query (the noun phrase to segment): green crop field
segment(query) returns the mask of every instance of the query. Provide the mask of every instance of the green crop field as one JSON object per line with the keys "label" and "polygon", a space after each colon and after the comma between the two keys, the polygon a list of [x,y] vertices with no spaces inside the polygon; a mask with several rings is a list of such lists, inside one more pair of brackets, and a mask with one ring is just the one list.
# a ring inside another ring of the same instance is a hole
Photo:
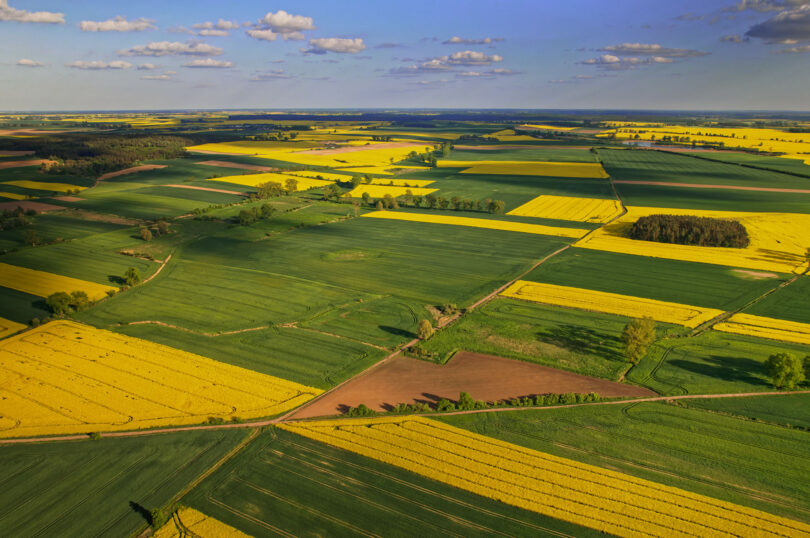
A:
{"label": "green crop field", "polygon": [[810,469],[806,448],[810,433],[661,403],[631,403],[619,405],[582,406],[578,408],[507,412],[438,417],[449,424],[540,451],[616,470],[646,479],[803,521],[810,521],[810,483],[805,479]]}
{"label": "green crop field", "polygon": [[810,277],[802,276],[794,282],[770,295],[746,310],[744,313],[804,323],[810,323]]}
{"label": "green crop field", "polygon": [[689,407],[713,412],[777,425],[781,425],[810,431],[810,394],[787,394],[775,396],[762,396],[747,398],[698,399],[683,401]]}
{"label": "green crop field", "polygon": [[707,152],[696,152],[694,155],[700,158],[729,163],[767,169],[775,171],[784,172],[810,177],[810,166],[804,164],[803,160],[792,158],[785,158],[743,153],[721,152]]}
{"label": "green crop field", "polygon": [[508,161],[512,160],[519,161],[597,162],[596,156],[588,148],[544,147],[528,146],[524,149],[518,149],[460,150],[456,149],[449,154],[447,160],[472,161],[491,160]]}
{"label": "green crop field", "polygon": [[196,509],[253,536],[273,534],[320,536],[348,536],[367,535],[390,536],[490,536],[497,534],[524,536],[597,535],[594,531],[516,508],[457,489],[392,466],[339,449],[330,447],[282,430],[274,430],[264,434],[234,459],[217,471],[181,500],[182,504]]}
{"label": "green crop field", "polygon": [[59,212],[41,214],[31,218],[32,223],[29,227],[0,231],[0,251],[8,250],[25,246],[25,230],[34,230],[39,238],[38,243],[48,243],[61,240],[72,240],[100,233],[122,229],[128,226],[109,222],[85,219],[71,212]]}
{"label": "green crop field", "polygon": [[67,537],[102,536],[128,536],[146,527],[150,511],[162,507],[245,437],[246,430],[221,430],[217,432],[202,432],[155,435],[135,438],[32,445],[0,446],[0,461],[4,469],[0,494],[0,532],[5,536],[57,535]]}

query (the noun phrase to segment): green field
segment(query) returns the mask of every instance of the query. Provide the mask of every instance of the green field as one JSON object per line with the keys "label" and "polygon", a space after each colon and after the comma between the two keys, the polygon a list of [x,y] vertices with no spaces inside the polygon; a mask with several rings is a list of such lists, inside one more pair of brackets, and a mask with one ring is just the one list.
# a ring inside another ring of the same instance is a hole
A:
{"label": "green field", "polygon": [[0,286],[0,317],[23,323],[27,323],[34,318],[41,319],[50,315],[52,313],[43,298]]}
{"label": "green field", "polygon": [[770,295],[746,310],[744,313],[804,323],[810,323],[810,277],[802,276],[794,282]]}
{"label": "green field", "polygon": [[695,152],[696,157],[727,163],[730,163],[768,169],[776,171],[785,172],[807,176],[810,180],[810,166],[804,164],[803,160],[792,158],[786,158],[744,153],[718,152]]}
{"label": "green field", "polygon": [[27,226],[10,230],[0,231],[0,251],[23,247],[25,246],[24,238],[26,231],[31,230],[36,231],[40,243],[47,243],[60,240],[70,240],[110,231],[118,230],[126,227],[125,225],[95,220],[87,220],[71,212],[64,212],[60,211],[38,215],[34,217],[28,217],[32,223]]}
{"label": "green field", "polygon": [[577,408],[458,415],[437,418],[452,425],[541,451],[626,473],[646,479],[803,521],[810,522],[810,484],[806,478],[810,472],[810,463],[806,456],[810,433],[661,403],[586,406]]}
{"label": "green field", "polygon": [[185,504],[253,536],[276,534],[306,536],[492,536],[496,534],[514,536],[589,536],[599,534],[594,531],[516,508],[460,490],[383,463],[313,441],[282,430],[274,430],[264,434],[236,457],[214,473],[179,502]]}
{"label": "green field", "polygon": [[773,424],[803,429],[810,430],[810,394],[795,394],[789,395],[732,398],[687,400],[683,402],[689,407]]}
{"label": "green field", "polygon": [[517,149],[459,150],[453,150],[446,159],[464,161],[498,160],[507,161],[511,160],[520,161],[597,162],[596,156],[588,148],[583,149],[560,147],[540,147],[526,146],[525,148]]}
{"label": "green field", "polygon": [[152,435],[137,438],[11,446],[0,446],[0,461],[4,469],[0,499],[0,533],[5,536],[57,536],[71,537],[132,535],[146,527],[150,510],[162,507],[242,440],[247,434],[246,430],[220,430],[215,432]]}
{"label": "green field", "polygon": [[445,362],[454,352],[464,350],[510,357],[592,376],[616,380],[629,366],[624,357],[619,337],[629,318],[553,307],[505,298],[498,298],[483,307],[472,312],[420,345],[423,349],[440,354],[440,362]]}
{"label": "green field", "polygon": [[777,286],[787,275],[756,280],[729,267],[578,248],[570,248],[545,262],[526,276],[524,280],[574,287],[705,307],[732,310],[742,307],[750,301]]}

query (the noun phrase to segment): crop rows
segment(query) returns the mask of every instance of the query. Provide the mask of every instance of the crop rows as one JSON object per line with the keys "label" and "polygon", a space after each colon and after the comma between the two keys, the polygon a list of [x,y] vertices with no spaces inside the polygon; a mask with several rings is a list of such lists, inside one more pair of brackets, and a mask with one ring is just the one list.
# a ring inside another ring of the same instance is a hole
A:
{"label": "crop rows", "polygon": [[620,215],[622,211],[621,203],[617,200],[546,195],[542,195],[518,207],[506,214],[513,215],[585,222],[604,223]]}
{"label": "crop rows", "polygon": [[155,538],[178,538],[190,536],[209,538],[247,538],[248,535],[230,526],[191,508],[183,507],[174,514],[171,520],[151,536]]}
{"label": "crop rows", "polygon": [[23,267],[0,263],[0,280],[2,286],[33,295],[45,297],[57,292],[63,292],[84,291],[90,300],[97,300],[106,296],[108,291],[117,291],[117,288],[96,283]]}
{"label": "crop rows", "polygon": [[715,325],[714,329],[725,332],[753,336],[770,339],[805,344],[810,344],[810,324],[789,321],[741,313],[732,316],[726,321]]}

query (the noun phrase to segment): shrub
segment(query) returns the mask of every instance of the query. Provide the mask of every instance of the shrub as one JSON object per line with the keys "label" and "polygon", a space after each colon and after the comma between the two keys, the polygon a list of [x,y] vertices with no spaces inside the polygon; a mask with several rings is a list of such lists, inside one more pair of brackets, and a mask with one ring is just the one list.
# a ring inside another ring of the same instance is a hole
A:
{"label": "shrub", "polygon": [[804,366],[801,360],[787,353],[777,353],[772,355],[765,361],[764,365],[767,375],[775,387],[779,389],[792,389],[805,380],[805,375]]}
{"label": "shrub", "polygon": [[452,402],[446,399],[441,399],[437,404],[436,410],[439,412],[450,412],[456,410],[456,405]]}
{"label": "shrub", "polygon": [[431,337],[434,333],[434,329],[430,321],[426,319],[422,319],[419,323],[417,333],[417,337],[421,340],[425,340]]}

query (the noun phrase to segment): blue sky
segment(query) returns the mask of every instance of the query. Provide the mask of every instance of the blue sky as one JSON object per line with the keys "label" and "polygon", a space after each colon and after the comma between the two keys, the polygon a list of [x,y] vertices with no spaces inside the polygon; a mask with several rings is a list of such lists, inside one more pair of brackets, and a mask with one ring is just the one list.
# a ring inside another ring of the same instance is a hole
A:
{"label": "blue sky", "polygon": [[557,1],[389,0],[237,1],[0,0],[0,110],[77,110],[231,108],[560,108],[809,110],[810,97],[810,0],[686,0],[673,2],[580,0]]}

